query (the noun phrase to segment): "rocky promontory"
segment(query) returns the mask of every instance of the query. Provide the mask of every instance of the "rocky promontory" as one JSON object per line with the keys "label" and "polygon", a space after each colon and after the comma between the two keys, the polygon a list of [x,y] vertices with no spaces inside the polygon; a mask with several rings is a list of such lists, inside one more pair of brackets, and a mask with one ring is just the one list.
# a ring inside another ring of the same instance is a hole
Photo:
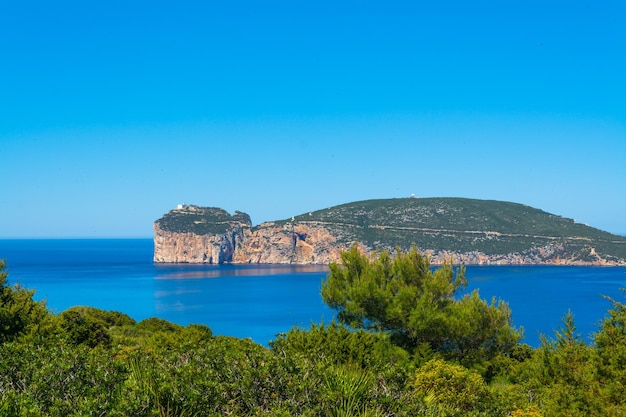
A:
{"label": "rocky promontory", "polygon": [[336,240],[325,227],[288,222],[268,222],[253,228],[247,213],[236,212],[232,217],[222,209],[193,206],[183,206],[171,211],[154,224],[154,261],[160,263],[203,263],[216,264],[227,263],[326,264],[338,260],[340,251],[335,245]]}
{"label": "rocky promontory", "polygon": [[233,257],[237,244],[243,240],[244,232],[250,229],[252,225],[249,217],[246,213],[236,212],[232,216],[223,209],[202,207],[193,206],[181,206],[169,212],[154,224],[154,261],[170,263],[201,263],[218,264],[232,262]]}
{"label": "rocky promontory", "polygon": [[238,211],[231,215],[223,209],[190,205],[181,206],[167,213],[154,223],[155,263],[203,263],[214,264],[231,263],[326,264],[339,261],[341,251],[357,243],[366,254],[384,250],[405,250],[414,245],[430,257],[432,264],[438,264],[451,257],[455,263],[485,265],[626,265],[626,238],[583,225],[569,219],[520,204],[504,202],[455,198],[408,198],[402,199],[370,200],[346,204],[295,216],[290,219],[263,223],[253,227],[249,215]]}

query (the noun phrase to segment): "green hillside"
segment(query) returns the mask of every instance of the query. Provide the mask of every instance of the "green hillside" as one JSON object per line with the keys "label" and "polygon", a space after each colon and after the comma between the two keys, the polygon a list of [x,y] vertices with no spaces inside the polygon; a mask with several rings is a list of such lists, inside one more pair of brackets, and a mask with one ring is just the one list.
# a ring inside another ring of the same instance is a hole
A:
{"label": "green hillside", "polygon": [[359,201],[296,216],[294,222],[317,222],[325,224],[342,243],[358,241],[375,248],[394,248],[398,246],[405,248],[415,244],[420,248],[461,252],[479,251],[488,254],[499,254],[521,252],[553,243],[564,243],[572,250],[591,246],[599,253],[618,258],[626,259],[626,238],[577,223],[573,220],[517,203],[459,198],[402,198]]}

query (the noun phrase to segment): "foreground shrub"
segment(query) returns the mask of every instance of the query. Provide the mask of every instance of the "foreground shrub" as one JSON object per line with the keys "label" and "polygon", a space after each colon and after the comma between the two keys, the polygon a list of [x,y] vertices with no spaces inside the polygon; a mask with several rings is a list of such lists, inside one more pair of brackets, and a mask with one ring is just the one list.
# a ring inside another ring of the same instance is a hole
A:
{"label": "foreground shrub", "polygon": [[398,251],[394,258],[385,250],[376,258],[370,258],[360,252],[356,245],[341,254],[341,264],[334,263],[329,265],[330,271],[322,287],[322,297],[330,307],[337,310],[339,321],[354,328],[364,328],[389,333],[396,344],[412,350],[426,344],[446,358],[463,362],[468,365],[490,359],[499,354],[508,352],[521,340],[522,333],[512,326],[511,311],[506,303],[494,299],[489,303],[481,299],[476,291],[471,294],[459,297],[459,292],[467,286],[464,268],[454,269],[451,262],[444,263],[441,267],[431,270],[428,258],[420,254],[415,247],[407,252]]}
{"label": "foreground shrub", "polygon": [[431,404],[446,415],[466,415],[470,412],[475,412],[484,409],[489,400],[489,391],[485,383],[480,375],[461,366],[447,363],[439,358],[430,361],[416,371],[411,384],[416,395],[424,400],[427,404]]}

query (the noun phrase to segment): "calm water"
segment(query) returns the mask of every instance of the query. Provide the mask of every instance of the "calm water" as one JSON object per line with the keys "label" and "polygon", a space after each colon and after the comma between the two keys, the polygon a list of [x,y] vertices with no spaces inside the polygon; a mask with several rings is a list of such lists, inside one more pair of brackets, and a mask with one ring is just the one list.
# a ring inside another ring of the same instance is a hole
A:
{"label": "calm water", "polygon": [[[310,323],[329,322],[335,315],[321,300],[320,287],[328,269],[320,266],[243,265],[239,266],[157,265],[152,263],[152,239],[97,240],[0,240],[0,258],[6,258],[10,281],[36,290],[36,299],[46,299],[49,308],[57,313],[75,305],[87,305],[103,309],[121,311],[138,320],[155,316],[180,324],[199,323],[206,324],[217,334],[247,337],[264,344],[273,339],[275,334],[288,330],[295,325],[308,327]],[[525,328],[525,342],[537,347],[540,333],[551,336],[569,308],[574,314],[579,332],[586,337],[593,332],[610,307],[610,303],[601,296],[606,295],[624,301],[624,295],[619,289],[626,286],[626,268],[578,267],[467,267],[469,290],[478,288],[483,298],[498,297],[508,302],[511,307],[515,324]]]}

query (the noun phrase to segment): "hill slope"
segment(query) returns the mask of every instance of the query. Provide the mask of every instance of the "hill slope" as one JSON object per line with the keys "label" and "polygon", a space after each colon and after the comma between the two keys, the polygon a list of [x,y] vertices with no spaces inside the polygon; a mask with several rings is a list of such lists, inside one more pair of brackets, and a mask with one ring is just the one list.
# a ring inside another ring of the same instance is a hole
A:
{"label": "hill slope", "polygon": [[[163,245],[157,246],[157,238],[167,234],[170,241],[180,239],[181,234],[201,236],[210,233],[220,235],[234,246],[231,262],[294,263],[327,263],[338,259],[340,250],[358,242],[366,251],[404,249],[414,245],[430,255],[435,263],[441,262],[444,257],[453,255],[456,262],[471,264],[568,264],[611,265],[626,264],[626,239],[526,205],[506,202],[455,198],[405,198],[359,201],[303,214],[290,219],[265,223],[255,227],[249,226],[249,217],[239,211],[232,217],[222,210],[197,208],[189,212],[173,210],[155,223],[155,262],[198,262],[179,255],[173,257]],[[200,210],[206,211],[198,218]]]}

